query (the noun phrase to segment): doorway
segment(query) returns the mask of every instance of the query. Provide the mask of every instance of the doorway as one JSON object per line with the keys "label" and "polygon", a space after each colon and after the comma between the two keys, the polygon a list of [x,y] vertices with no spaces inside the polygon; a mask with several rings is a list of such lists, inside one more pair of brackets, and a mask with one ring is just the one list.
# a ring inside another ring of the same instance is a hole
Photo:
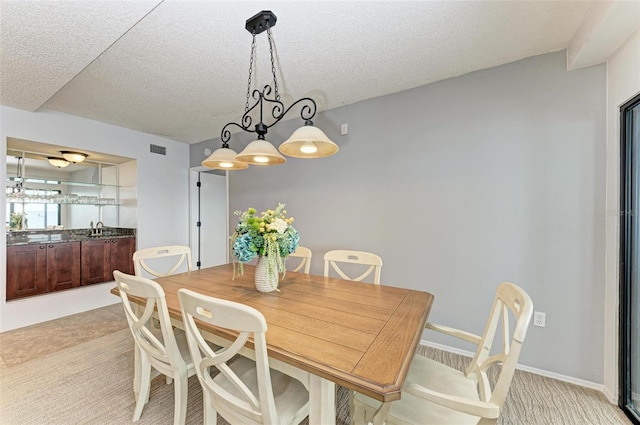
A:
{"label": "doorway", "polygon": [[228,189],[227,176],[216,174],[206,167],[197,167],[190,170],[190,244],[195,269],[210,267],[228,263]]}
{"label": "doorway", "polygon": [[621,182],[620,233],[621,237],[620,266],[620,393],[619,405],[630,419],[636,424],[640,424],[640,256],[640,94],[621,107]]}

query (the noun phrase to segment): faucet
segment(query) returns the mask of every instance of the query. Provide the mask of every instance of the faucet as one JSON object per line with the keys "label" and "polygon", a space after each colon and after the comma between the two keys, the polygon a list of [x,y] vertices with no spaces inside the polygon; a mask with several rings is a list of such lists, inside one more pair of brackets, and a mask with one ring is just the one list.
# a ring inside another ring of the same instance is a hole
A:
{"label": "faucet", "polygon": [[90,224],[90,235],[94,235],[95,234],[94,232],[94,228],[93,221],[91,221]]}
{"label": "faucet", "polygon": [[100,221],[96,223],[96,234],[101,235],[103,234],[103,222]]}

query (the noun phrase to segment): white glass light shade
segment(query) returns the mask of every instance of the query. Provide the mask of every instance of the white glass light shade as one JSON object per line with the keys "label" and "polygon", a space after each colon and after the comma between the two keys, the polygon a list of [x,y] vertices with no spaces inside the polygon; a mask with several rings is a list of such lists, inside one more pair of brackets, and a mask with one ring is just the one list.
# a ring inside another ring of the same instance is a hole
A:
{"label": "white glass light shade", "polygon": [[279,146],[279,151],[288,156],[298,158],[320,158],[330,156],[338,152],[339,148],[335,143],[328,138],[323,131],[313,125],[304,125],[296,130],[289,138]]}
{"label": "white glass light shade", "polygon": [[66,160],[72,163],[79,163],[84,161],[88,155],[78,152],[62,151],[61,153],[65,160]]}
{"label": "white glass light shade", "polygon": [[61,158],[57,158],[47,157],[49,163],[54,166],[58,168],[62,168],[67,167],[71,163],[66,160]]}
{"label": "white glass light shade", "polygon": [[286,162],[286,158],[282,156],[274,146],[269,141],[258,139],[248,144],[244,150],[235,158],[238,160],[249,164],[260,165],[278,165]]}
{"label": "white glass light shade", "polygon": [[237,153],[231,149],[222,147],[216,150],[206,159],[201,164],[204,166],[215,169],[228,170],[239,170],[249,168],[247,163],[236,160]]}

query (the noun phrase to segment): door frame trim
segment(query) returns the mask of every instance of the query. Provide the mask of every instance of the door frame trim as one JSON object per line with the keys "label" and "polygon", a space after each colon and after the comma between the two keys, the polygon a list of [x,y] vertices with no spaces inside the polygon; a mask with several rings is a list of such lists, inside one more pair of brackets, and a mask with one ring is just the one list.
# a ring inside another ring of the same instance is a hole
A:
{"label": "door frame trim", "polygon": [[[199,215],[198,211],[194,211],[193,204],[193,197],[196,196],[196,188],[192,187],[191,180],[193,173],[207,172],[211,172],[213,169],[202,166],[197,166],[195,167],[190,167],[188,176],[189,198],[189,224],[188,233],[189,245],[190,247],[194,246],[195,242],[193,238],[192,226],[195,226],[194,217],[196,221]],[[229,212],[229,173],[225,171],[225,190],[226,198],[225,237],[228,241],[229,235],[229,219],[230,221]],[[229,252],[226,250],[225,258],[227,263],[229,262]],[[198,257],[199,259],[199,253],[197,253]],[[197,192],[199,192],[198,188]]]}
{"label": "door frame trim", "polygon": [[[630,274],[633,261],[631,249],[631,234],[632,228],[631,221],[633,217],[631,201],[632,177],[627,171],[630,166],[632,152],[629,152],[628,124],[627,115],[631,109],[640,105],[640,93],[620,106],[620,193],[620,206],[619,223],[620,229],[619,250],[619,321],[618,325],[619,341],[618,353],[619,371],[618,386],[619,384],[618,405],[634,424],[640,424],[640,418],[637,412],[633,412],[626,403],[631,396],[631,360],[629,355],[631,340],[631,331],[629,324],[631,312],[631,279]],[[635,155],[640,155],[637,151]]]}

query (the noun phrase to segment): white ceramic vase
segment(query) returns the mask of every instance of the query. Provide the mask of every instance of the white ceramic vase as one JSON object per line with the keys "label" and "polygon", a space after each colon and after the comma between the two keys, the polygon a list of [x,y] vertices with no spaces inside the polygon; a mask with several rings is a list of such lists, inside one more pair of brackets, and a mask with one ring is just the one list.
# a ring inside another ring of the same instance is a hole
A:
{"label": "white ceramic vase", "polygon": [[269,273],[268,261],[266,256],[259,256],[255,272],[255,285],[257,290],[261,292],[271,292],[277,289],[278,285],[278,273],[277,269],[273,270],[272,273]]}

